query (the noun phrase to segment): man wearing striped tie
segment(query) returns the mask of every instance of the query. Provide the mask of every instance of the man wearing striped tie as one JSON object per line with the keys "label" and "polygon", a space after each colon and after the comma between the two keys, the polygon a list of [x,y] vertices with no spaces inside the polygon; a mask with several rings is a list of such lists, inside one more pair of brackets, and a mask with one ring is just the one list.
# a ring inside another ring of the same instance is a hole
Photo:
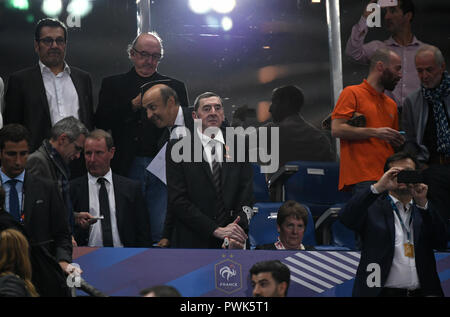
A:
{"label": "man wearing striped tie", "polygon": [[[253,200],[253,182],[251,165],[247,162],[235,162],[231,159],[235,156],[226,143],[226,132],[220,128],[225,118],[222,99],[216,93],[206,92],[196,98],[192,115],[195,121],[195,127],[191,134],[181,140],[169,142],[166,154],[166,171],[168,191],[168,213],[172,213],[175,222],[172,240],[172,247],[181,248],[219,248],[224,245],[231,247],[244,248],[247,238],[248,220],[242,209],[243,206],[252,206]],[[186,156],[185,148],[180,146],[179,142],[190,145],[191,152]],[[176,154],[181,154],[184,158],[180,161]]]}

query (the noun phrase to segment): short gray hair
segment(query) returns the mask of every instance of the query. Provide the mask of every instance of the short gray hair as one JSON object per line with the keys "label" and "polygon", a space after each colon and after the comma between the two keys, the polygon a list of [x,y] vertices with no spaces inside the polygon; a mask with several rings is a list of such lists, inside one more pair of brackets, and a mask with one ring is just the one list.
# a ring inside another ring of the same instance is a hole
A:
{"label": "short gray hair", "polygon": [[433,53],[434,55],[435,62],[440,66],[442,66],[445,64],[445,60],[443,55],[439,48],[435,46],[426,44],[427,45],[422,45],[417,51],[415,56],[417,59],[417,56],[423,53],[428,51]]}
{"label": "short gray hair", "polygon": [[89,132],[83,123],[74,117],[70,116],[62,119],[53,125],[51,132],[51,140],[55,140],[64,133],[66,134],[70,142],[74,142],[82,134],[86,136]]}
{"label": "short gray hair", "polygon": [[97,129],[92,131],[87,135],[86,139],[93,139],[98,140],[105,139],[105,142],[108,150],[111,150],[112,147],[114,147],[114,143],[113,138],[111,135],[111,134],[104,130],[100,129]]}
{"label": "short gray hair", "polygon": [[164,52],[163,43],[161,38],[157,32],[153,31],[151,32],[145,32],[138,35],[136,37],[127,47],[127,53],[129,58],[130,58],[131,50],[136,47],[135,46],[141,35],[146,34],[151,35],[157,39],[159,43],[161,48],[161,53],[160,51],[161,57],[162,59],[164,55]]}

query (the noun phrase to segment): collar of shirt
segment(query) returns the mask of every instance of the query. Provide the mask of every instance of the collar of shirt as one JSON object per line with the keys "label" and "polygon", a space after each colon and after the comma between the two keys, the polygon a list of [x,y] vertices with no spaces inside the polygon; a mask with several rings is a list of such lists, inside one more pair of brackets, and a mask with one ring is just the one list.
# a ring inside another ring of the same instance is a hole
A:
{"label": "collar of shirt", "polygon": [[112,184],[112,172],[110,168],[109,171],[103,176],[95,176],[91,175],[88,171],[88,181],[92,183],[93,184],[97,184],[97,180],[102,177],[106,179],[109,184]]}
{"label": "collar of shirt", "polygon": [[384,98],[387,96],[382,92],[378,92],[375,88],[371,86],[367,80],[368,79],[364,79],[363,81],[363,85],[366,90],[371,94],[375,96],[379,96],[380,98]]}
{"label": "collar of shirt", "polygon": [[197,129],[197,134],[199,137],[203,146],[204,147],[208,147],[208,143],[209,145],[212,140],[219,142],[224,145],[225,145],[225,143],[222,132],[220,128],[217,128],[217,133],[214,138],[214,139],[211,138],[207,135],[203,134],[200,130],[201,129]]}
{"label": "collar of shirt", "polygon": [[20,174],[14,178],[11,178],[8,176],[0,169],[0,173],[2,184],[4,184],[8,181],[12,179],[18,180],[23,183],[24,182],[25,170]]}
{"label": "collar of shirt", "polygon": [[[398,44],[394,39],[392,36],[389,39],[385,40],[385,44],[389,46],[395,46],[402,47],[402,45]],[[412,42],[407,45],[408,46],[420,46],[422,44],[414,35],[413,38]]]}
{"label": "collar of shirt", "polygon": [[[274,244],[277,250],[286,250],[285,246],[283,244],[279,238],[278,236],[278,239]],[[303,244],[301,243],[297,249],[300,250],[305,250],[305,248]]]}
{"label": "collar of shirt", "polygon": [[404,207],[402,209],[399,208],[400,211],[404,210],[403,211],[403,212],[408,213],[411,209],[412,203],[413,205],[413,201],[412,199],[405,205],[403,205],[403,203],[393,196],[391,195],[389,195],[392,199],[394,203],[398,208],[399,204]]}
{"label": "collar of shirt", "polygon": [[[39,64],[41,72],[42,73],[53,73],[50,69],[49,67],[48,67],[39,60]],[[71,73],[71,72],[70,68],[66,62],[64,62],[64,67],[63,72],[68,74],[69,76]]]}

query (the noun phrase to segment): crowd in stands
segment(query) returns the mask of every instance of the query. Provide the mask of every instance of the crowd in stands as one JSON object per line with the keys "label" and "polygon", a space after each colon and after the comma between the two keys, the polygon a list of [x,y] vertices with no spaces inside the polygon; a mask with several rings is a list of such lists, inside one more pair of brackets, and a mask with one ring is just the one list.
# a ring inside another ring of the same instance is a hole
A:
{"label": "crowd in stands", "polygon": [[[282,203],[277,214],[278,239],[268,244],[249,246],[251,218],[247,210],[254,205],[253,176],[250,135],[230,134],[230,126],[248,127],[247,107],[242,109],[231,125],[225,116],[225,102],[219,94],[207,91],[197,96],[190,105],[185,82],[159,73],[157,68],[164,54],[162,39],[155,32],[139,34],[127,48],[132,67],[125,73],[103,78],[97,106],[94,113],[92,82],[89,73],[66,63],[67,27],[57,19],[45,18],[36,25],[34,47],[39,59],[38,64],[9,75],[4,90],[0,79],[0,96],[3,118],[0,140],[1,180],[0,205],[0,296],[68,296],[68,291],[58,281],[73,273],[82,274],[82,269],[71,265],[73,248],[78,246],[101,247],[132,247],[260,249],[269,250],[314,250],[314,246],[303,245],[303,237],[308,223],[308,212],[302,202],[288,201]],[[343,224],[355,232],[360,240],[361,259],[353,292],[354,296],[443,296],[437,272],[433,250],[447,248],[450,214],[450,80],[443,55],[438,47],[422,43],[412,34],[411,25],[415,12],[412,0],[399,0],[397,5],[386,8],[385,25],[392,36],[387,40],[366,43],[368,10],[354,27],[345,52],[356,61],[368,64],[368,75],[360,84],[348,86],[342,91],[331,115],[331,134],[340,140],[340,158],[325,131],[317,128],[303,118],[304,92],[295,85],[283,85],[272,91],[271,120],[255,131],[259,138],[262,128],[277,129],[277,144],[269,144],[270,154],[277,156],[278,167],[267,178],[290,161],[340,162],[339,190],[352,192],[353,196],[340,211],[339,218]],[[254,296],[286,296],[289,285],[289,269],[280,262],[257,263],[250,271]],[[382,286],[376,289],[366,287],[367,264],[377,262],[383,267]],[[179,296],[176,290],[156,287],[142,290],[144,296]],[[396,181],[402,171],[415,171],[421,181]],[[231,146],[243,139],[245,153],[241,158],[240,148]],[[361,124],[352,124],[355,115],[364,118]]]}

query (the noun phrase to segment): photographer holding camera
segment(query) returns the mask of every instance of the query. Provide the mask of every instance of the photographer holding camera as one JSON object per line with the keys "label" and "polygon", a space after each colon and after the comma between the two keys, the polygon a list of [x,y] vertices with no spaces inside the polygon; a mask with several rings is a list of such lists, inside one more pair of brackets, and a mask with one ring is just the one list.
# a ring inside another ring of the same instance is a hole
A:
{"label": "photographer holding camera", "polygon": [[[433,249],[446,249],[446,230],[445,225],[439,214],[427,197],[428,186],[422,183],[399,183],[398,178],[400,171],[412,171],[416,169],[417,165],[416,159],[410,153],[399,152],[386,159],[385,173],[379,180],[364,191],[357,192],[340,212],[340,219],[342,223],[359,234],[362,242],[361,257],[353,290],[353,296],[377,296],[400,297],[444,296],[436,269],[436,264]],[[379,265],[380,283],[372,288],[368,282],[371,277],[372,271],[367,268],[374,264]]]}

